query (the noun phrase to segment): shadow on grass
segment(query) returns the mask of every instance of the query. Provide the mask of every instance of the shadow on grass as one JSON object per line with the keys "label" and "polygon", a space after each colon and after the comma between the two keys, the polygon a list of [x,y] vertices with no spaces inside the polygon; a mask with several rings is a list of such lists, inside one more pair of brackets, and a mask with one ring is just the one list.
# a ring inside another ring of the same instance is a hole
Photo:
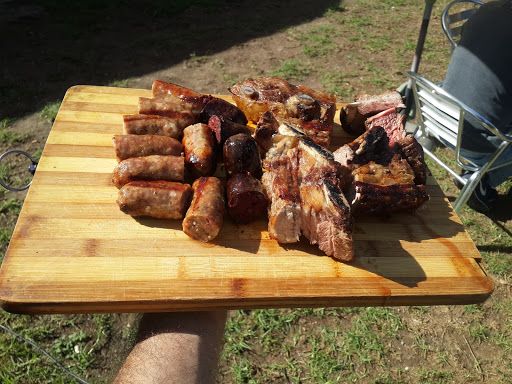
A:
{"label": "shadow on grass", "polygon": [[50,101],[62,99],[68,87],[79,84],[106,85],[116,81],[143,75],[166,68],[189,58],[213,54],[252,39],[276,33],[293,25],[297,25],[321,16],[331,7],[339,5],[339,1],[327,0],[282,1],[262,0],[258,1],[208,0],[145,1],[139,0],[88,0],[65,2],[54,0],[29,0],[25,1],[1,0],[0,5],[0,32],[3,37],[0,84],[0,118],[17,117],[39,110]]}

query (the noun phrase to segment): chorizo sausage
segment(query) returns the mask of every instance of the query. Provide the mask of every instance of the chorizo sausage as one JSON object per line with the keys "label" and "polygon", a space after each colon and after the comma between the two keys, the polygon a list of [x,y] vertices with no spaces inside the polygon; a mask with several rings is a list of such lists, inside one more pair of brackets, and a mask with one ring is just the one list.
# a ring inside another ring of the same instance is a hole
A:
{"label": "chorizo sausage", "polygon": [[164,155],[181,156],[183,149],[182,144],[177,140],[169,137],[154,135],[115,135],[113,138],[113,144],[117,159],[120,161],[130,158],[137,157],[141,157],[153,155]]}
{"label": "chorizo sausage", "polygon": [[125,134],[148,135],[159,135],[171,137],[177,139],[181,139],[183,133],[183,129],[187,126],[194,123],[194,120],[190,114],[184,113],[177,113],[172,117],[168,117],[156,115],[146,115],[142,114],[132,115],[123,115],[123,129]]}
{"label": "chorizo sausage", "polygon": [[159,180],[184,182],[184,158],[181,156],[171,156],[151,155],[151,156],[131,158],[122,161],[114,168],[112,180],[115,186],[119,188],[131,181],[140,180]]}
{"label": "chorizo sausage", "polygon": [[210,96],[201,94],[195,91],[176,84],[166,82],[159,80],[154,80],[152,87],[152,93],[154,98],[162,99],[179,104],[184,108],[185,108],[197,119],[206,102],[210,100]]}
{"label": "chorizo sausage", "polygon": [[159,181],[134,181],[125,185],[119,190],[117,202],[122,212],[134,216],[147,216],[165,219],[182,219],[189,205],[192,195],[192,189],[190,185],[175,182]]}
{"label": "chorizo sausage", "polygon": [[223,159],[227,175],[230,176],[239,173],[249,173],[254,177],[261,178],[262,174],[262,165],[257,143],[253,137],[245,134],[238,134],[228,138],[224,144],[223,149]]}
{"label": "chorizo sausage", "polygon": [[213,175],[217,167],[215,148],[215,143],[212,132],[207,125],[199,123],[187,127],[184,131],[184,136],[182,142],[184,148],[186,169],[195,177],[208,176]]}
{"label": "chorizo sausage", "polygon": [[237,223],[247,224],[261,217],[267,213],[268,204],[268,200],[263,190],[261,182],[257,179],[248,174],[239,173],[234,175],[228,180],[226,189],[228,206],[228,212],[233,221]]}
{"label": "chorizo sausage", "polygon": [[194,115],[187,106],[183,104],[170,101],[166,99],[160,98],[151,98],[139,97],[138,108],[139,114],[152,115],[167,116],[165,117],[175,118],[181,114],[186,114],[190,116],[193,121],[193,123],[197,123],[198,119],[198,114]]}
{"label": "chorizo sausage", "polygon": [[194,181],[192,187],[194,191],[192,201],[188,210],[182,223],[183,230],[189,237],[203,242],[207,242],[215,238],[218,234],[222,225],[225,208],[224,189],[220,180],[215,177],[202,177]]}

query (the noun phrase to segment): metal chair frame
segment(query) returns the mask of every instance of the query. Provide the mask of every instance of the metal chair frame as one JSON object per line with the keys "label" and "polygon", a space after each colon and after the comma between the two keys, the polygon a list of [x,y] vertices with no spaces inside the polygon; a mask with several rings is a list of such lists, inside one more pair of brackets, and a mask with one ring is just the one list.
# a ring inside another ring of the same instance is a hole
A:
{"label": "metal chair frame", "polygon": [[[423,148],[425,153],[446,170],[464,186],[453,204],[454,211],[458,212],[467,201],[486,172],[512,164],[511,160],[497,166],[493,166],[496,160],[509,146],[512,142],[512,137],[501,134],[493,124],[478,113],[459,101],[437,85],[414,72],[408,72],[408,76],[411,81],[416,106],[417,116],[419,124],[414,133],[417,140],[421,142],[421,138],[435,137],[455,152],[456,163],[460,168],[473,172],[472,176],[466,181],[452,168],[440,159],[427,148]],[[463,122],[469,115],[483,127],[502,141],[490,160],[482,166],[477,165],[462,156],[460,152],[461,138],[463,134]]]}
{"label": "metal chair frame", "polygon": [[[462,29],[464,24],[478,9],[485,2],[478,0],[455,0],[446,6],[442,14],[441,20],[443,29],[450,42],[450,50],[452,53],[460,39]],[[449,13],[453,10],[452,8],[459,4],[466,4],[472,7],[457,12]]]}

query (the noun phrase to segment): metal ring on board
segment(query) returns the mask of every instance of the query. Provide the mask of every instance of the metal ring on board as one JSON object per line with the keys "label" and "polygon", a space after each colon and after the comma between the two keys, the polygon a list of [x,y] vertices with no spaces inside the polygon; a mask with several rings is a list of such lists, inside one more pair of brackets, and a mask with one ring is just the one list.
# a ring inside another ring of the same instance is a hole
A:
{"label": "metal ring on board", "polygon": [[[30,159],[31,163],[28,169],[31,174],[34,175],[37,167],[37,161],[34,160],[27,152],[20,150],[9,150],[1,155],[0,157],[0,161],[1,161],[8,155],[12,153],[19,153],[24,155]],[[16,191],[21,191],[27,189],[31,184],[32,180],[26,185],[22,187],[13,187],[4,183],[4,182],[0,177],[0,185],[9,190]]]}

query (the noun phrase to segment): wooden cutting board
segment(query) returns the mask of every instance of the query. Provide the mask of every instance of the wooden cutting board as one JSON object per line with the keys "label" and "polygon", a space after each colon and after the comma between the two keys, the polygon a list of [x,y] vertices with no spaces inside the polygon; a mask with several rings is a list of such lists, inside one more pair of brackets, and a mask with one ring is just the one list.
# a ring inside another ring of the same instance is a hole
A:
{"label": "wooden cutting board", "polygon": [[[298,244],[280,245],[269,237],[265,220],[248,225],[235,225],[227,218],[216,241],[205,244],[190,239],[182,232],[181,221],[133,218],[122,213],[116,204],[117,190],[111,183],[111,173],[116,164],[111,136],[122,133],[122,115],[136,113],[138,97],[152,95],[149,90],[127,89],[90,86],[74,86],[67,92],[49,137],[15,229],[0,274],[0,300],[4,310],[21,313],[81,313],[171,311],[231,308],[416,305],[480,303],[493,291],[493,282],[482,270],[478,251],[434,179],[430,176],[427,188],[432,200],[415,213],[399,214],[389,218],[367,217],[356,221],[354,236],[355,260],[347,264],[325,256],[304,239]],[[334,147],[351,140],[336,124],[333,134]]]}

